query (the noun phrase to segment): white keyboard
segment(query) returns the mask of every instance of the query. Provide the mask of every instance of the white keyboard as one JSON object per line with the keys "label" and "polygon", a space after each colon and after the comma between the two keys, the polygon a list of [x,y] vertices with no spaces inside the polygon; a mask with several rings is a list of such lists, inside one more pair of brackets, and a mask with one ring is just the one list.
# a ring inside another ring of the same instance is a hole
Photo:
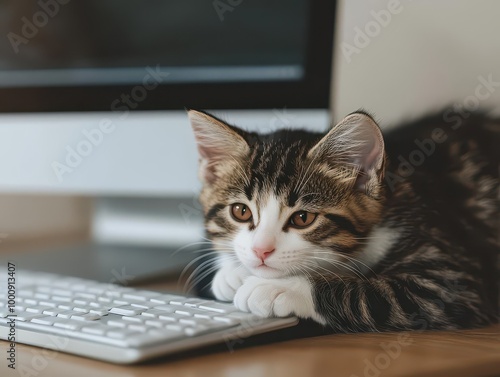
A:
{"label": "white keyboard", "polygon": [[158,356],[215,343],[226,342],[229,348],[238,340],[255,334],[295,325],[297,318],[284,318],[264,319],[239,311],[231,304],[197,298],[123,287],[112,284],[105,284],[83,279],[28,271],[17,271],[15,275],[14,294],[9,297],[6,282],[1,276],[0,299],[0,339],[8,340],[9,334],[14,334],[16,342],[60,351],[117,363],[131,363]]}

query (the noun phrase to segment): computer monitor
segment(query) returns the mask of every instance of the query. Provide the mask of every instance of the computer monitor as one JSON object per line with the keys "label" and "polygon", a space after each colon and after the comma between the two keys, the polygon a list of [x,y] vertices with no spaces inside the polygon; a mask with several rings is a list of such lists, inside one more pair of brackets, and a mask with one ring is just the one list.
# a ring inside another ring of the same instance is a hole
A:
{"label": "computer monitor", "polygon": [[[265,132],[284,126],[324,129],[328,126],[335,5],[335,1],[311,0],[254,1],[231,0],[181,0],[134,2],[91,0],[72,2],[65,0],[41,0],[37,2],[20,1],[0,3],[0,58],[0,192],[13,192],[86,195],[95,198],[92,247],[101,250],[103,245],[121,248],[132,247],[129,258],[143,267],[134,269],[137,277],[159,273],[158,264],[152,256],[148,267],[145,258],[135,258],[147,248],[163,249],[192,242],[202,236],[202,216],[195,199],[198,190],[196,149],[184,108],[204,109],[245,128]],[[113,260],[96,251],[99,260]],[[171,268],[180,266],[170,260],[166,262]]]}

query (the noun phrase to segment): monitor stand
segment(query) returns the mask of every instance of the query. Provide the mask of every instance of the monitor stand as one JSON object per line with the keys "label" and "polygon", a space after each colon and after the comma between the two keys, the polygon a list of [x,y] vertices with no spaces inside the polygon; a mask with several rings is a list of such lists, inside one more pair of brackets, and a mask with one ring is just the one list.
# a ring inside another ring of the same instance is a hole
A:
{"label": "monitor stand", "polygon": [[56,273],[92,279],[103,282],[111,282],[123,285],[132,285],[159,278],[179,276],[183,269],[192,261],[200,255],[200,250],[210,247],[203,240],[203,225],[201,209],[194,196],[179,198],[99,198],[95,200],[92,222],[92,240],[88,243],[43,250],[0,254],[0,261],[3,265],[8,261],[16,263],[17,268]]}

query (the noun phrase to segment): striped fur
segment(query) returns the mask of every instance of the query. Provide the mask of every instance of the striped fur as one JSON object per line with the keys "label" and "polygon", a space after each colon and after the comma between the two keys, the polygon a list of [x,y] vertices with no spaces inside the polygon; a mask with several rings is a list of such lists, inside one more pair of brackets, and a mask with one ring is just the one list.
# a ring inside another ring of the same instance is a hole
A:
{"label": "striped fur", "polygon": [[[216,248],[231,260],[222,266],[214,281],[231,281],[228,293],[215,295],[220,299],[233,300],[238,307],[265,315],[297,315],[310,318],[343,332],[407,329],[452,329],[482,326],[498,319],[498,262],[500,215],[499,183],[500,161],[500,122],[477,113],[463,120],[459,127],[452,127],[439,115],[431,116],[396,129],[382,137],[373,119],[365,113],[353,113],[325,134],[293,130],[282,130],[266,135],[245,132],[205,113],[189,111],[190,117],[200,150],[200,177],[204,183],[200,198],[205,212],[206,231]],[[275,234],[277,247],[269,261],[272,272],[260,273],[239,248],[248,249],[248,244],[264,226]],[[298,209],[317,214],[315,222],[306,229],[291,229],[286,222],[287,217]],[[254,217],[250,223],[238,223],[232,219],[229,210],[233,203],[247,203]],[[425,157],[410,173],[400,164],[418,149]],[[253,291],[260,292],[260,301],[266,301],[266,293],[275,292],[268,310],[248,300]],[[431,139],[438,128],[441,132],[441,140],[423,152],[418,146]],[[275,217],[272,224],[266,224],[264,214],[272,210]]]}

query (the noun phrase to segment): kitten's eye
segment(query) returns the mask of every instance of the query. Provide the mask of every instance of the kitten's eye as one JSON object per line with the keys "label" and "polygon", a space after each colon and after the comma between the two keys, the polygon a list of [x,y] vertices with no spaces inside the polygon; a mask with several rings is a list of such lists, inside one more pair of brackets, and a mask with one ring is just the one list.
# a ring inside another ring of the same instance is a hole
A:
{"label": "kitten's eye", "polygon": [[252,214],[249,208],[244,204],[240,203],[236,203],[231,206],[231,214],[234,219],[239,222],[247,222],[251,220],[252,218]]}
{"label": "kitten's eye", "polygon": [[292,215],[289,220],[289,225],[296,228],[305,228],[312,224],[316,218],[317,216],[318,215],[305,211],[299,211],[292,214]]}

